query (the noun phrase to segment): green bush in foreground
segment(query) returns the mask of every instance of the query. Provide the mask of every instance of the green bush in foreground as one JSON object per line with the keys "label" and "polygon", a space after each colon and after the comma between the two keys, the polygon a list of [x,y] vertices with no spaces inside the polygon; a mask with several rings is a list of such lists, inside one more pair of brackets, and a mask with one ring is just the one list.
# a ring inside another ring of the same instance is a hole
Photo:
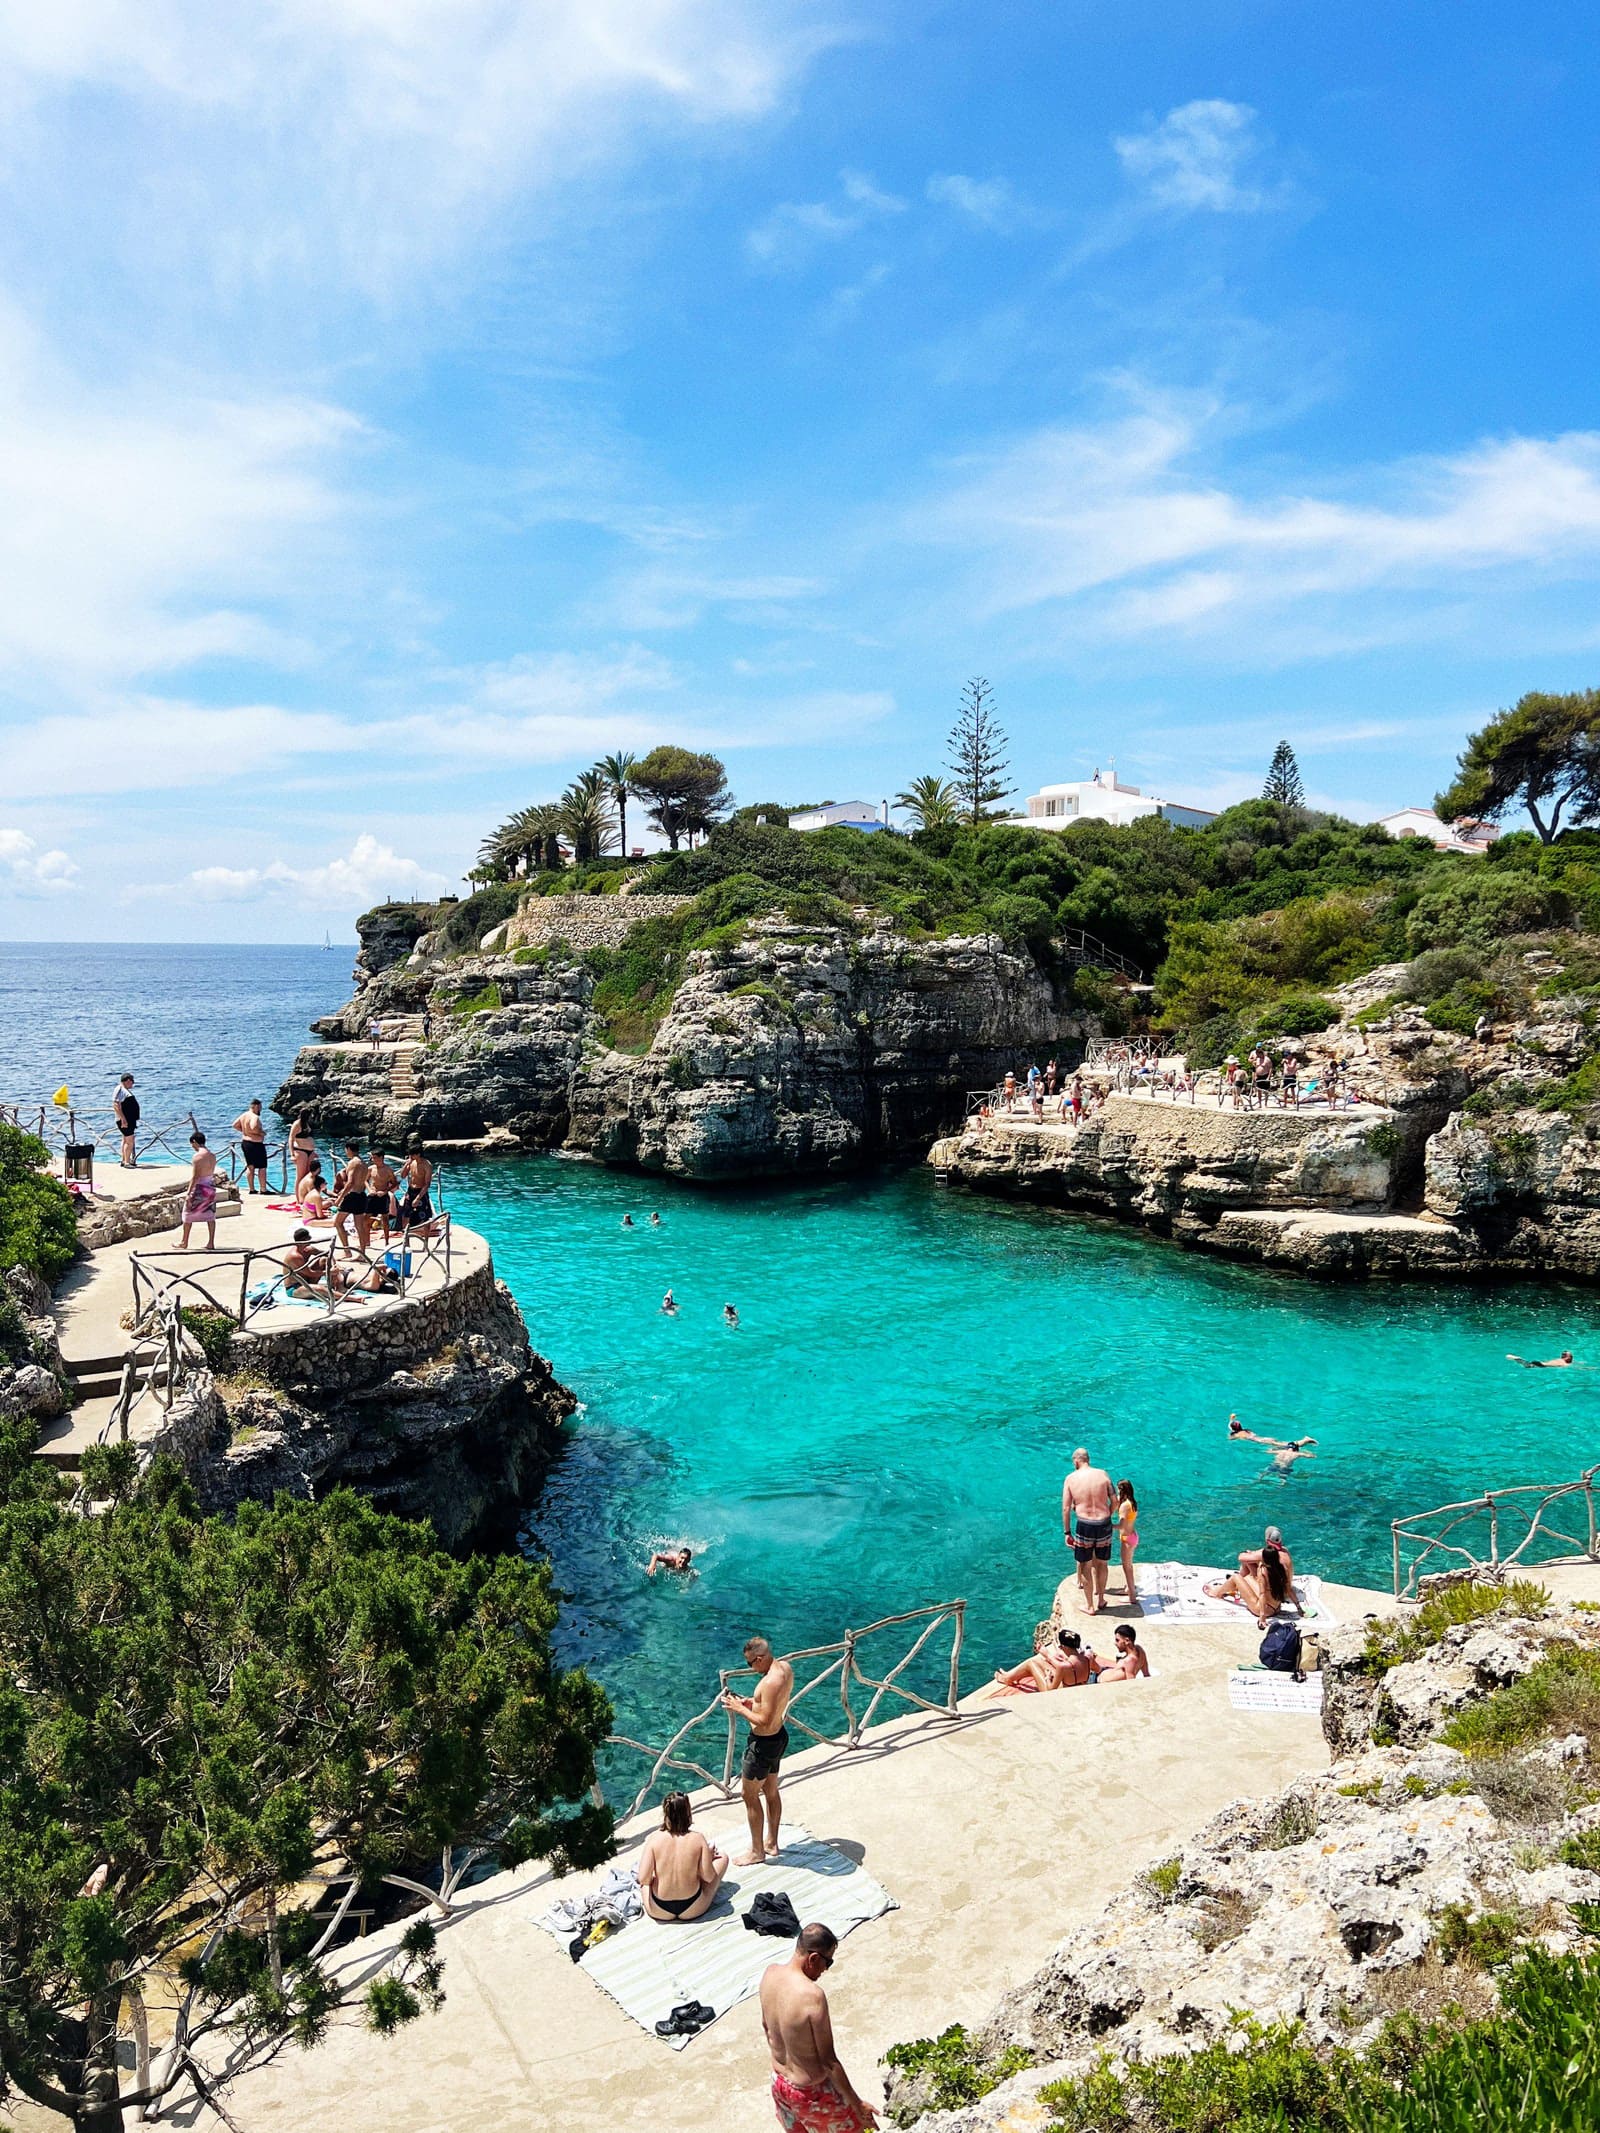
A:
{"label": "green bush in foreground", "polygon": [[1547,1733],[1581,1732],[1592,1741],[1600,1741],[1600,1653],[1557,1644],[1528,1674],[1457,1714],[1440,1735],[1444,1742],[1474,1757],[1513,1750]]}
{"label": "green bush in foreground", "polygon": [[1552,1956],[1537,1948],[1519,1957],[1501,1976],[1502,2013],[1452,2030],[1395,2019],[1366,2059],[1344,2050],[1320,2057],[1305,2041],[1299,2025],[1238,2018],[1234,2035],[1197,2051],[1115,2071],[1109,2056],[1085,2077],[1049,2085],[1039,2093],[1060,2133],[1331,2133],[1510,2133],[1511,2128],[1540,2129],[1540,2133],[1586,2133],[1600,2122],[1600,1956]]}
{"label": "green bush in foreground", "polygon": [[76,1217],[71,1197],[60,1182],[45,1174],[50,1158],[45,1143],[13,1126],[0,1123],[0,1273],[18,1263],[53,1284],[77,1255]]}
{"label": "green bush in foreground", "polygon": [[950,2110],[974,2102],[1032,2063],[1030,2052],[1020,2047],[1009,2048],[993,2060],[979,2061],[967,2031],[960,2025],[952,2025],[935,2038],[919,2039],[891,2047],[884,2055],[884,2063],[897,2071],[915,2077],[926,2077],[929,2082],[928,2109]]}

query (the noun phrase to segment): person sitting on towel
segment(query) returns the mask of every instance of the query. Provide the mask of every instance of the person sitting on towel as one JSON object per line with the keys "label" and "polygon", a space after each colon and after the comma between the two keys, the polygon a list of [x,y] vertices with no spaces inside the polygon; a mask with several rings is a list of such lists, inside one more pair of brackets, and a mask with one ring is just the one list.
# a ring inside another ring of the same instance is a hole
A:
{"label": "person sitting on towel", "polygon": [[693,1827],[690,1798],[681,1791],[668,1794],[663,1802],[661,1828],[647,1839],[636,1871],[647,1917],[661,1923],[684,1922],[701,1917],[715,1900],[730,1860]]}
{"label": "person sitting on towel", "polygon": [[1115,1629],[1116,1658],[1114,1663],[1101,1669],[1098,1676],[1098,1682],[1127,1681],[1150,1674],[1147,1656],[1137,1640],[1136,1632],[1132,1624],[1119,1624]]}
{"label": "person sitting on towel", "polygon": [[1099,1662],[1093,1652],[1084,1649],[1080,1634],[1062,1629],[1057,1632],[1054,1643],[1015,1667],[996,1671],[994,1678],[997,1683],[1027,1693],[1042,1693],[1087,1683],[1100,1672]]}

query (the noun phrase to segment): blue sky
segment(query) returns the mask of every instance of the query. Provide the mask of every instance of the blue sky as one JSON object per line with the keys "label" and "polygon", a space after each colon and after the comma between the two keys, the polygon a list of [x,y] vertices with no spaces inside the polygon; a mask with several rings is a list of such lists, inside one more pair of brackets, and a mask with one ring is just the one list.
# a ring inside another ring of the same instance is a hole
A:
{"label": "blue sky", "polygon": [[1253,793],[1278,738],[1294,742],[1313,798],[1365,819],[1432,796],[1473,724],[1526,689],[1590,686],[1600,674],[1600,410],[1596,406],[1596,49],[1587,13],[1566,6],[1203,4],[744,5],[735,0],[141,0],[0,1],[0,937],[302,939],[341,929],[375,896],[455,885],[486,827],[611,748],[677,739],[722,752],[741,799],[881,798],[939,762],[962,680],[993,682],[1020,791],[1115,760],[1122,777],[1204,806]]}

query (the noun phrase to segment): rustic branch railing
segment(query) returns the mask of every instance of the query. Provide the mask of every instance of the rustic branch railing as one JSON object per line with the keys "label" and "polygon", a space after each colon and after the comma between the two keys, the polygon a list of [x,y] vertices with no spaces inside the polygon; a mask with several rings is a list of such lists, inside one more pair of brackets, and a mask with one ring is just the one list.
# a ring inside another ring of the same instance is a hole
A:
{"label": "rustic branch railing", "polygon": [[[53,1153],[62,1153],[69,1143],[115,1148],[120,1145],[121,1131],[111,1111],[89,1112],[75,1106],[61,1107],[46,1103],[23,1104],[0,1102],[0,1122],[14,1125],[42,1140]],[[135,1136],[135,1154],[141,1159],[152,1150],[159,1150],[175,1164],[189,1162],[188,1135],[198,1129],[193,1111],[188,1111],[157,1126],[142,1120]]]}
{"label": "rustic branch railing", "polygon": [[132,1415],[147,1400],[164,1411],[170,1410],[187,1367],[183,1343],[181,1304],[175,1295],[162,1299],[155,1307],[159,1324],[150,1334],[137,1339],[124,1358],[120,1383],[111,1411],[97,1436],[99,1443],[128,1442]]}
{"label": "rustic branch railing", "polygon": [[[287,1138],[281,1141],[266,1143],[268,1184],[274,1190],[287,1194],[290,1188],[291,1166]],[[247,1176],[247,1167],[242,1153],[246,1144],[238,1136],[231,1136],[215,1150],[220,1164],[225,1164],[229,1179],[237,1184]],[[276,1183],[273,1178],[274,1165],[277,1172]]]}
{"label": "rustic branch railing", "polygon": [[[222,1315],[241,1328],[280,1302],[313,1302],[330,1315],[356,1315],[381,1293],[362,1288],[334,1288],[324,1280],[299,1280],[291,1297],[283,1261],[293,1246],[287,1245],[210,1253],[135,1253],[130,1256],[134,1326],[141,1325],[150,1309],[173,1295],[180,1305]],[[384,1251],[399,1263],[392,1268],[398,1287],[391,1294],[407,1295],[429,1265],[438,1268],[446,1285],[452,1274],[452,1217],[441,1213],[428,1227],[427,1237],[406,1229],[397,1233]],[[351,1268],[385,1264],[384,1258],[343,1262]],[[332,1253],[331,1241],[320,1249]]]}
{"label": "rustic branch railing", "polygon": [[[1512,1567],[1529,1559],[1529,1552],[1538,1538],[1559,1545],[1555,1552],[1578,1553],[1597,1560],[1597,1531],[1594,1478],[1600,1467],[1591,1467],[1575,1480],[1553,1485],[1519,1485],[1392,1521],[1393,1591],[1397,1599],[1414,1598],[1423,1565],[1438,1555],[1437,1571]],[[1581,1498],[1581,1514],[1575,1521],[1566,1510],[1561,1516],[1584,1529],[1574,1534],[1548,1521],[1551,1506],[1571,1500],[1571,1510],[1578,1510]],[[1509,1550],[1502,1550],[1502,1521],[1515,1533],[1520,1522],[1521,1536]],[[1477,1546],[1464,1545],[1475,1526]],[[1405,1543],[1414,1544],[1416,1552],[1406,1559]],[[1482,1552],[1485,1526],[1488,1549]]]}
{"label": "rustic branch railing", "polygon": [[[847,1630],[840,1641],[780,1655],[796,1668],[797,1684],[784,1722],[817,1743],[845,1749],[857,1748],[885,1696],[895,1696],[920,1709],[951,1718],[958,1714],[959,1666],[963,1641],[965,1600],[957,1600],[884,1618],[861,1629]],[[755,1675],[750,1667],[721,1670],[717,1693],[709,1704],[684,1723],[661,1749],[622,1735],[610,1735],[608,1743],[652,1758],[651,1771],[622,1819],[637,1814],[667,1772],[682,1772],[732,1797],[736,1789],[733,1776],[740,1720],[721,1703],[730,1682]],[[953,1625],[946,1700],[933,1702],[902,1683],[900,1677],[945,1622]],[[877,1633],[915,1623],[925,1625],[905,1652],[881,1679],[866,1673],[858,1657],[862,1643]],[[832,1682],[836,1682],[844,1723],[843,1733],[824,1732],[797,1713],[796,1706]],[[714,1723],[725,1736],[720,1777],[682,1748],[696,1728]],[[872,1694],[858,1717],[851,1699],[852,1684]],[[800,1666],[816,1659],[828,1662],[802,1684],[798,1679]]]}

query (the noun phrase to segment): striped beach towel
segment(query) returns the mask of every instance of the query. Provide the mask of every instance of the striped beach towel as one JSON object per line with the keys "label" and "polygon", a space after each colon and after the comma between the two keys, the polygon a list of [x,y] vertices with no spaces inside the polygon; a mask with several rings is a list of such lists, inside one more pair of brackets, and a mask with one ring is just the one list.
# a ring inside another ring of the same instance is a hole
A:
{"label": "striped beach towel", "polygon": [[[758,1990],[762,1971],[792,1954],[791,1941],[757,1934],[744,1925],[742,1915],[760,1890],[787,1893],[802,1924],[826,1923],[839,1937],[898,1906],[885,1889],[844,1853],[793,1823],[787,1825],[780,1858],[755,1867],[731,1867],[715,1906],[703,1919],[671,1927],[641,1916],[584,1953],[579,1966],[650,2035],[676,2004],[697,2000],[714,2008],[717,2018]],[[734,1852],[749,1841],[743,1827],[713,1835],[722,1850]],[[691,2040],[674,2036],[660,2041],[680,2050]]]}
{"label": "striped beach towel", "polygon": [[1228,1680],[1229,1701],[1234,1708],[1255,1711],[1284,1711],[1317,1715],[1322,1710],[1323,1678],[1320,1671],[1310,1672],[1299,1682],[1292,1675],[1262,1669],[1232,1671]]}

